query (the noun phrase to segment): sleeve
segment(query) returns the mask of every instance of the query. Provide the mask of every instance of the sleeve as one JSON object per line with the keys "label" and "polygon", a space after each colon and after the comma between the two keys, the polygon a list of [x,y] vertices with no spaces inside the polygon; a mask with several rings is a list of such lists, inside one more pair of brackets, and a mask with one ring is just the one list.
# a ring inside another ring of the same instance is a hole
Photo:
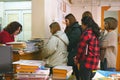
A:
{"label": "sleeve", "polygon": [[70,41],[68,48],[69,51],[73,49],[71,48],[73,48],[77,47],[81,34],[81,33],[80,29],[72,29],[74,30],[70,33],[69,40],[70,40],[69,43]]}
{"label": "sleeve", "polygon": [[111,34],[109,35],[104,39],[108,41],[108,47],[113,47],[117,45],[117,34]]}
{"label": "sleeve", "polygon": [[58,41],[56,37],[55,36],[51,36],[51,37],[48,41],[46,45],[44,47],[42,53],[42,57],[45,58],[46,58],[55,53],[57,49],[57,43]]}
{"label": "sleeve", "polygon": [[0,35],[1,37],[0,36],[2,43],[2,44],[6,44],[6,42],[10,42],[10,39],[8,35],[6,34],[2,35]]}

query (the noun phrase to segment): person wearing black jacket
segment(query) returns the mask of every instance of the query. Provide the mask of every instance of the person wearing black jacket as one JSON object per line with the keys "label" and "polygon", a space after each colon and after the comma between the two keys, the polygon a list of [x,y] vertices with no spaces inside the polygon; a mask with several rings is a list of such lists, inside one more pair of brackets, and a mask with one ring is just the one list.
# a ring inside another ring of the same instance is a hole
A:
{"label": "person wearing black jacket", "polygon": [[77,53],[77,46],[79,42],[81,34],[82,34],[82,30],[81,27],[77,21],[73,14],[69,13],[71,14],[69,14],[65,16],[66,26],[65,32],[68,37],[69,41],[69,44],[67,48],[68,52],[68,61],[67,65],[70,66],[74,67],[73,68],[73,74],[75,74],[77,80],[79,80],[79,71],[77,67],[74,63],[74,58],[73,60],[74,57]]}

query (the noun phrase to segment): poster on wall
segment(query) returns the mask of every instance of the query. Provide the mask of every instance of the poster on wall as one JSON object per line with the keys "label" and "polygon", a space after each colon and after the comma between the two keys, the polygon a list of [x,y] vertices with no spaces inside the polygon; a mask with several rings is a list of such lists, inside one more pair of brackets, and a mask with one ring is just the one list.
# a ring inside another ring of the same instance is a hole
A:
{"label": "poster on wall", "polygon": [[66,14],[66,10],[67,12],[66,7],[67,7],[66,2],[65,2],[61,0],[59,2],[58,0],[57,11],[57,20],[60,24],[62,31],[64,31],[66,24],[65,26],[65,22],[64,18]]}

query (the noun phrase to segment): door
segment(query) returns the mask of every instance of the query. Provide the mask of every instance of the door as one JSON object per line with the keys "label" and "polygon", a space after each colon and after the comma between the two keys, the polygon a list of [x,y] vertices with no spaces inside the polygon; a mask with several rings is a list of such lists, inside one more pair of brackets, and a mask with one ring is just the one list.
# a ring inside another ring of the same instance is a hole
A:
{"label": "door", "polygon": [[23,31],[17,36],[16,36],[15,40],[18,41],[26,41],[31,39],[31,10],[17,10],[13,11],[14,10],[10,11],[5,11],[5,22],[6,20],[5,25],[6,25],[13,21],[17,21],[22,24],[23,28]]}

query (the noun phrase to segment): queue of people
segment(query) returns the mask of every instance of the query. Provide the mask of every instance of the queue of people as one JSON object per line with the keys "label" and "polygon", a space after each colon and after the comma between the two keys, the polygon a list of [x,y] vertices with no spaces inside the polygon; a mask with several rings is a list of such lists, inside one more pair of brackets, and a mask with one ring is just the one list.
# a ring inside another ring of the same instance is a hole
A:
{"label": "queue of people", "polygon": [[[114,31],[117,27],[117,23],[118,23],[116,19],[112,17],[108,17],[104,19],[105,23],[105,29],[107,32],[107,34],[103,36],[102,34],[101,36],[100,28],[96,22],[95,22],[91,13],[92,12],[86,11],[82,14],[81,25],[79,24],[74,15],[70,13],[71,14],[66,15],[65,18],[66,27],[64,31],[61,31],[61,28],[58,22],[54,22],[49,25],[50,31],[52,35],[51,36],[48,41],[44,46],[42,50],[42,57],[45,62],[46,62],[46,66],[51,68],[51,69],[56,66],[63,65],[65,65],[72,66],[73,70],[72,76],[73,75],[75,75],[76,79],[77,80],[92,80],[93,76],[95,75],[92,71],[98,69],[99,60],[101,64],[100,65],[101,69],[104,70],[115,71],[116,67],[115,68],[116,64],[115,65],[117,54],[117,35]],[[7,25],[0,33],[0,43],[5,44],[8,42],[10,42],[14,41],[15,37],[14,36],[19,34],[22,30],[22,25],[19,23],[15,21]],[[104,41],[107,41],[107,44],[104,46],[102,45]],[[102,55],[102,59],[100,58]]]}

